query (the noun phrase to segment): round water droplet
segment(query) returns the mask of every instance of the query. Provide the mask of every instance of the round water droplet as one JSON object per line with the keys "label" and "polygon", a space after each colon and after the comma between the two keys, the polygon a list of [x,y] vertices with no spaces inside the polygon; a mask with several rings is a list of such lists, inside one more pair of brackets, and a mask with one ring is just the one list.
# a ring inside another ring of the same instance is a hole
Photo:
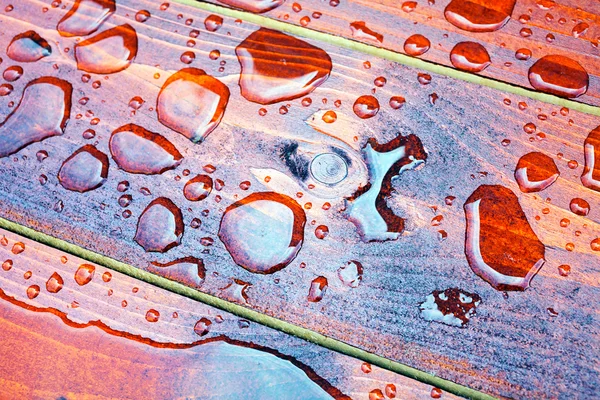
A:
{"label": "round water droplet", "polygon": [[160,317],[160,313],[156,310],[155,309],[151,309],[149,310],[148,310],[145,316],[145,319],[149,322],[154,323],[158,321]]}
{"label": "round water droplet", "polygon": [[192,201],[199,201],[203,200],[208,197],[212,190],[213,186],[213,181],[211,177],[207,175],[197,175],[197,176],[189,180],[184,187],[184,195],[187,200]]}
{"label": "round water droplet", "polygon": [[374,97],[370,95],[363,95],[358,98],[355,102],[353,106],[353,111],[358,117],[362,119],[366,119],[374,117],[379,112],[380,106],[378,100]]}
{"label": "round water droplet", "polygon": [[87,284],[93,279],[95,271],[95,266],[88,264],[81,264],[75,273],[74,278],[78,285],[82,286]]}
{"label": "round water droplet", "polygon": [[136,21],[142,23],[146,22],[151,16],[151,14],[149,11],[145,10],[141,10],[137,12],[135,16]]}
{"label": "round water droplet", "polygon": [[209,319],[203,317],[199,320],[197,322],[194,327],[194,332],[199,336],[204,336],[208,334],[210,330],[210,325],[211,327],[212,323]]}
{"label": "round water droplet", "polygon": [[37,285],[32,285],[27,288],[26,292],[29,299],[33,299],[37,297],[39,295],[40,291],[40,287]]}
{"label": "round water droplet", "polygon": [[534,88],[540,91],[568,98],[575,98],[580,96],[586,92],[589,84],[589,75],[579,63],[567,57],[558,55],[549,55],[538,60],[529,70],[528,76],[531,84]]}
{"label": "round water droplet", "polygon": [[404,49],[405,53],[411,56],[419,56],[425,54],[430,48],[431,42],[424,36],[419,34],[415,34],[406,39],[404,45]]}
{"label": "round water droplet", "polygon": [[488,67],[491,63],[490,57],[486,49],[481,44],[473,42],[462,42],[455,45],[450,54],[450,60],[454,67],[465,71],[477,73],[482,71]]}
{"label": "round water droplet", "polygon": [[570,210],[575,214],[581,216],[586,216],[589,214],[590,210],[590,205],[586,200],[579,198],[573,198],[570,202]]}

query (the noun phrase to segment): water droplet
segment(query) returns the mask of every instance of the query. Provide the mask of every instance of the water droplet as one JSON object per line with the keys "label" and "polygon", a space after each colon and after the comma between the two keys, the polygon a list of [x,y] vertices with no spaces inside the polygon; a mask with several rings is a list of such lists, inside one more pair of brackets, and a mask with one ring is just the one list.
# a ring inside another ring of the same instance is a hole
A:
{"label": "water droplet", "polygon": [[184,229],[183,219],[180,209],[168,198],[162,197],[152,201],[144,210],[139,218],[135,235],[134,240],[148,252],[159,252],[163,253],[180,244]]}
{"label": "water droplet", "polygon": [[585,164],[583,173],[581,177],[581,180],[584,186],[596,191],[600,191],[600,126],[590,132],[584,143],[584,148]]}
{"label": "water droplet", "polygon": [[402,3],[401,8],[404,12],[408,13],[413,12],[416,8],[418,4],[416,1],[406,1]]}
{"label": "water droplet", "polygon": [[153,323],[158,322],[159,318],[160,318],[160,314],[157,310],[153,309],[151,309],[146,312],[145,319],[149,322]]}
{"label": "water droplet", "polygon": [[549,55],[540,59],[534,64],[530,68],[528,73],[529,81],[534,88],[540,91],[568,98],[575,98],[580,96],[586,92],[589,84],[589,75],[579,63],[567,57],[558,55]]}
{"label": "water droplet", "polygon": [[6,81],[11,82],[17,81],[23,75],[23,71],[22,67],[18,66],[11,66],[6,69],[3,73],[3,77]]}
{"label": "water droplet", "polygon": [[402,108],[402,107],[405,103],[406,102],[404,97],[400,96],[394,96],[390,98],[389,103],[390,107],[395,110]]}
{"label": "water droplet", "polygon": [[367,40],[382,43],[384,38],[383,35],[367,27],[365,21],[357,21],[350,23],[350,27],[351,31],[353,37],[359,40]]}
{"label": "water droplet", "polygon": [[396,397],[397,390],[395,385],[390,383],[391,384],[387,384],[384,389],[385,393],[386,396],[390,399],[392,399]]}
{"label": "water droplet", "polygon": [[149,11],[145,10],[141,10],[136,13],[135,18],[136,21],[142,23],[146,22],[151,16],[151,14]]}
{"label": "water droplet", "polygon": [[210,326],[212,325],[212,322],[208,319],[204,317],[199,320],[196,323],[194,327],[194,332],[199,336],[204,336],[208,334],[210,330]]}
{"label": "water droplet", "polygon": [[102,276],[102,280],[107,283],[111,281],[112,277],[112,274],[110,272],[106,271],[107,272],[104,272]]}
{"label": "water droplet", "polygon": [[337,273],[339,278],[343,284],[349,287],[354,288],[358,287],[362,280],[363,271],[363,267],[361,263],[357,261],[349,261],[344,265],[343,265],[338,269]]}
{"label": "water droplet", "polygon": [[11,250],[12,253],[16,255],[22,253],[25,249],[25,244],[21,242],[16,242],[13,246]]}
{"label": "water droplet", "polygon": [[312,280],[309,290],[308,296],[307,298],[309,302],[320,302],[325,294],[328,286],[328,282],[326,277],[320,276]]}
{"label": "water droplet", "polygon": [[581,216],[586,216],[588,215],[590,211],[590,207],[589,203],[585,200],[580,198],[573,198],[570,202],[570,210],[575,214]]}
{"label": "water droplet", "polygon": [[40,291],[40,287],[37,285],[32,285],[27,288],[26,292],[29,299],[33,299],[37,297],[39,295]]}
{"label": "water droplet", "polygon": [[77,0],[70,10],[60,21],[57,26],[57,30],[61,36],[85,36],[95,32],[106,19],[116,11],[115,0]]}
{"label": "water droplet", "polygon": [[108,175],[108,169],[109,165],[108,156],[101,152],[91,145],[86,145],[76,151],[64,161],[59,171],[58,176],[59,183],[66,189],[79,192],[85,192],[101,187]]}
{"label": "water droplet", "polygon": [[578,38],[586,33],[589,28],[589,24],[585,22],[579,22],[572,30],[572,35],[577,38]]}
{"label": "water droplet", "polygon": [[326,238],[329,234],[329,228],[325,225],[319,225],[315,230],[315,235],[318,239],[322,240]]}
{"label": "water droplet", "polygon": [[323,114],[322,119],[325,123],[332,123],[336,121],[337,119],[337,115],[335,111],[329,110]]}
{"label": "water droplet", "polygon": [[90,264],[81,264],[78,268],[74,276],[74,279],[78,285],[82,286],[87,284],[93,279],[95,272],[95,266]]}
{"label": "water droplet", "polygon": [[223,18],[217,15],[212,14],[207,17],[206,18],[204,22],[205,29],[210,32],[215,32],[221,28],[223,22]]}
{"label": "water droplet", "polygon": [[424,36],[419,34],[415,34],[407,38],[404,44],[404,50],[406,54],[416,57],[425,54],[430,48],[431,44],[429,40]]}
{"label": "water droplet", "polygon": [[372,367],[370,363],[364,362],[361,365],[361,371],[366,374],[367,374],[372,372]]}
{"label": "water droplet", "polygon": [[325,81],[331,72],[332,64],[330,57],[326,52],[301,40],[274,30],[262,28],[249,35],[236,49],[236,54],[242,68],[239,84],[241,89],[241,93],[247,100],[261,104],[270,104],[303,96],[311,92]]}
{"label": "water droplet", "polygon": [[379,111],[380,106],[378,100],[374,97],[370,95],[363,95],[358,98],[355,102],[353,106],[353,111],[358,117],[362,119],[366,119],[374,117]]}
{"label": "water droplet", "polygon": [[18,35],[13,38],[6,51],[8,57],[18,62],[34,62],[50,55],[53,51],[47,41],[34,31],[30,30],[30,31],[25,32]]}
{"label": "water droplet", "polygon": [[444,14],[448,22],[461,29],[473,32],[492,32],[500,29],[510,20],[516,1],[517,0],[498,0],[492,3],[481,2],[476,2],[469,0],[452,0],[445,9]]}
{"label": "water droplet", "polygon": [[13,266],[13,261],[9,259],[8,259],[4,261],[2,265],[2,269],[5,271],[9,271]]}
{"label": "water droplet", "polygon": [[544,190],[553,184],[558,178],[560,173],[553,159],[543,153],[537,152],[532,152],[520,157],[514,173],[516,180],[521,190],[526,193]]}
{"label": "water droplet", "polygon": [[561,276],[566,277],[570,274],[571,268],[570,266],[565,264],[566,265],[560,265],[558,268],[559,273]]}
{"label": "water droplet", "polygon": [[443,393],[442,390],[436,387],[434,387],[433,389],[432,387],[430,394],[431,398],[436,399],[437,399],[441,398]]}
{"label": "water droplet", "polygon": [[432,79],[431,75],[423,73],[420,73],[417,75],[418,81],[421,85],[426,85],[430,84]]}
{"label": "water droplet", "polygon": [[189,180],[184,187],[184,190],[183,190],[185,198],[190,201],[199,201],[203,200],[208,197],[212,190],[213,186],[213,181],[211,177],[207,175],[197,175],[197,176]]}
{"label": "water droplet", "polygon": [[205,280],[206,270],[203,260],[190,256],[182,258],[166,263],[152,262],[148,269],[148,271],[162,276],[168,279],[179,282],[191,287],[200,288],[204,281]]}
{"label": "water droplet", "polygon": [[369,392],[369,400],[385,400],[383,392],[379,389],[375,389]]}
{"label": "water droplet", "polygon": [[12,85],[7,83],[5,83],[0,85],[0,97],[3,97],[8,95],[12,93],[13,89],[14,89]]}
{"label": "water droplet", "polygon": [[596,252],[600,252],[600,238],[595,238],[597,239],[592,240],[590,244],[591,249]]}
{"label": "water droplet", "polygon": [[545,248],[531,228],[515,194],[509,189],[499,185],[481,185],[465,202],[464,207],[467,223],[465,247],[465,253],[470,266],[474,272],[496,289],[501,291],[514,290],[525,290],[533,277],[544,264]]}
{"label": "water droplet", "polygon": [[303,243],[306,217],[303,209],[296,201],[289,197],[281,194],[271,192],[253,193],[253,194],[229,206],[226,210],[222,218],[219,231],[219,237],[236,263],[251,272],[265,274],[276,272],[289,264],[295,258]]}
{"label": "water droplet", "polygon": [[119,205],[124,208],[128,207],[131,204],[132,200],[132,196],[127,194],[126,194],[119,197],[118,202]]}
{"label": "water droplet", "polygon": [[171,142],[159,134],[151,132],[139,126],[133,124],[129,124],[115,130],[112,134],[109,143],[109,147],[113,158],[119,167],[127,172],[147,175],[160,174],[168,170],[176,168],[181,162],[183,157]]}
{"label": "water droplet", "polygon": [[483,71],[491,64],[490,57],[486,49],[481,44],[473,42],[461,42],[454,46],[450,54],[450,59],[454,67],[466,71],[475,73]]}
{"label": "water droplet", "polygon": [[107,30],[90,38],[80,42],[74,46],[75,56],[78,69],[84,71],[97,74],[110,74],[122,71],[130,66],[137,54],[138,48],[138,39],[135,29],[129,25],[125,24]]}
{"label": "water droplet", "polygon": [[240,280],[236,279],[232,279],[230,283],[225,287],[220,289],[222,297],[224,297],[243,304],[248,304],[248,297],[247,290],[252,286],[250,283]]}
{"label": "water droplet", "polygon": [[476,307],[480,304],[481,300],[480,296],[474,293],[469,293],[457,288],[450,288],[443,291],[437,290],[433,291],[419,307],[421,311],[420,317],[427,321],[432,321],[442,323],[450,326],[465,327],[468,325],[470,318],[476,315]]}
{"label": "water droplet", "polygon": [[224,0],[218,0],[222,3],[232,7],[237,8],[251,12],[256,13],[264,13],[282,5],[286,1],[284,0]]}
{"label": "water droplet", "polygon": [[195,143],[203,141],[219,124],[225,111],[230,95],[229,89],[217,79],[207,74],[202,70],[194,68],[187,68],[179,71],[169,78],[162,87],[158,97],[156,110],[161,123],[186,137]]}
{"label": "water droplet", "polygon": [[531,50],[525,48],[521,48],[516,51],[515,56],[516,59],[523,61],[529,60],[532,56],[532,54]]}
{"label": "water droplet", "polygon": [[61,290],[62,290],[64,283],[63,279],[58,273],[54,272],[51,276],[46,283],[46,290],[50,293],[57,293]]}

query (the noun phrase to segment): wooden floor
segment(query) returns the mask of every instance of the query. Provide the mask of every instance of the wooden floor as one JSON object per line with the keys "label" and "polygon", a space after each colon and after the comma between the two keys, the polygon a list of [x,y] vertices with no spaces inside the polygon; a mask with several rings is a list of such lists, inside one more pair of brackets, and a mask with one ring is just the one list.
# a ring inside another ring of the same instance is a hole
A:
{"label": "wooden floor", "polygon": [[[234,303],[490,395],[509,398],[594,398],[598,387],[600,271],[600,171],[593,161],[600,156],[599,117],[411,67],[322,41],[293,36],[191,6],[145,0],[120,0],[97,21],[98,32],[76,32],[71,1],[54,2],[0,0],[0,65],[4,79],[0,88],[0,217]],[[265,357],[263,369],[287,369],[283,375],[258,374],[274,387],[253,387],[258,398],[297,394],[307,390],[340,398],[384,398],[386,385],[395,384],[398,398],[437,397],[429,386],[376,367],[366,374],[362,362],[229,315],[216,323],[217,310],[115,272],[110,283],[100,279],[106,268],[97,265],[93,281],[80,287],[72,278],[83,260],[59,262],[63,253],[2,231],[9,242],[0,251],[14,266],[0,275],[3,302],[0,330],[24,347],[3,343],[2,358],[23,360],[0,373],[8,397],[55,398],[62,396],[139,397],[123,380],[155,379],[153,398],[200,397],[199,392],[230,399],[248,388],[231,376],[242,372],[193,369],[182,373],[185,363],[216,363],[212,357]],[[405,3],[342,1],[336,6],[310,0],[301,4],[286,2],[263,15],[402,53],[406,37],[418,33],[430,38],[431,48],[419,58],[449,66],[453,46],[466,40],[483,43],[493,62],[480,75],[528,88],[531,65],[546,54],[574,59],[590,74],[584,95],[573,79],[554,92],[594,106],[598,103],[598,5],[592,1],[569,7],[568,2],[518,1],[506,25],[492,32],[469,32],[447,21],[451,1],[418,2],[413,11]],[[114,379],[98,379],[118,354],[132,354],[120,364],[156,362]],[[22,356],[38,348],[52,356],[68,352],[51,376],[46,365]],[[92,383],[84,368],[77,379],[68,380],[71,365],[85,365],[97,357],[105,364],[94,366]],[[86,27],[92,26],[100,3],[87,0],[79,5]],[[48,294],[47,281],[55,271],[64,279],[64,291]],[[210,335],[199,337],[193,328],[202,317],[211,320]],[[527,61],[514,59],[518,48],[531,48],[535,55]],[[591,27],[573,38],[573,25],[586,21]],[[39,285],[40,296],[28,300],[30,285]],[[348,28],[354,21],[363,21],[374,33],[362,28]],[[26,242],[26,252],[14,254],[13,245]],[[529,26],[535,32],[526,38],[518,31]],[[241,9],[257,2],[229,3]],[[276,383],[294,381],[293,391]],[[470,52],[463,63],[478,64]]]}

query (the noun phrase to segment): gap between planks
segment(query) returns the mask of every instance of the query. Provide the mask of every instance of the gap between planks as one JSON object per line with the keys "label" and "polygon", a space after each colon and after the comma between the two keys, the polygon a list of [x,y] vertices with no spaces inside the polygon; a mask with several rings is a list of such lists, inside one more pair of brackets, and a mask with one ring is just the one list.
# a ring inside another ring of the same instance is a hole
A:
{"label": "gap between planks", "polygon": [[440,75],[488,87],[503,92],[521,96],[546,103],[568,108],[572,110],[600,117],[600,107],[587,104],[545,93],[540,92],[494,79],[455,69],[450,67],[381,48],[332,34],[319,31],[266,17],[261,15],[204,2],[199,0],[173,0],[173,2],[243,20],[261,26],[304,37],[391,61],[407,66],[417,68]]}
{"label": "gap between planks", "polygon": [[382,357],[313,331],[281,320],[196,290],[179,283],[134,267],[130,265],[24,226],[0,217],[0,227],[7,230],[38,242],[116,271],[174,293],[228,312],[240,317],[310,342],[333,351],[367,362],[382,368],[439,388],[447,392],[463,397],[476,400],[491,400],[496,398],[492,396],[442,378],[430,374],[401,363]]}

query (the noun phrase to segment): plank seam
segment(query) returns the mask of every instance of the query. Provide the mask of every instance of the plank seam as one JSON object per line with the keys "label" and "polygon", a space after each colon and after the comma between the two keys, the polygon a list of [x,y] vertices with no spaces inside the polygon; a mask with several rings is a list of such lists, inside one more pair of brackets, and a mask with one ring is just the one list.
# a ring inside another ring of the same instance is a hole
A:
{"label": "plank seam", "polygon": [[178,283],[100,254],[0,217],[0,227],[14,233],[35,241],[113,270],[177,294],[233,314],[237,316],[299,338],[336,352],[367,362],[393,372],[439,388],[453,394],[475,400],[491,400],[496,398],[489,395],[445,379],[430,374],[409,366],[366,351],[343,342],[307,329],[261,313],[242,306],[199,291]]}
{"label": "plank seam", "polygon": [[572,110],[600,117],[600,107],[560,97],[491,78],[478,75],[433,62],[409,56],[401,53],[360,42],[347,38],[295,25],[268,17],[197,0],[174,0],[174,2],[249,22],[264,27],[288,33],[373,56],[444,76],[491,88],[506,93],[510,93],[546,103],[568,108]]}

